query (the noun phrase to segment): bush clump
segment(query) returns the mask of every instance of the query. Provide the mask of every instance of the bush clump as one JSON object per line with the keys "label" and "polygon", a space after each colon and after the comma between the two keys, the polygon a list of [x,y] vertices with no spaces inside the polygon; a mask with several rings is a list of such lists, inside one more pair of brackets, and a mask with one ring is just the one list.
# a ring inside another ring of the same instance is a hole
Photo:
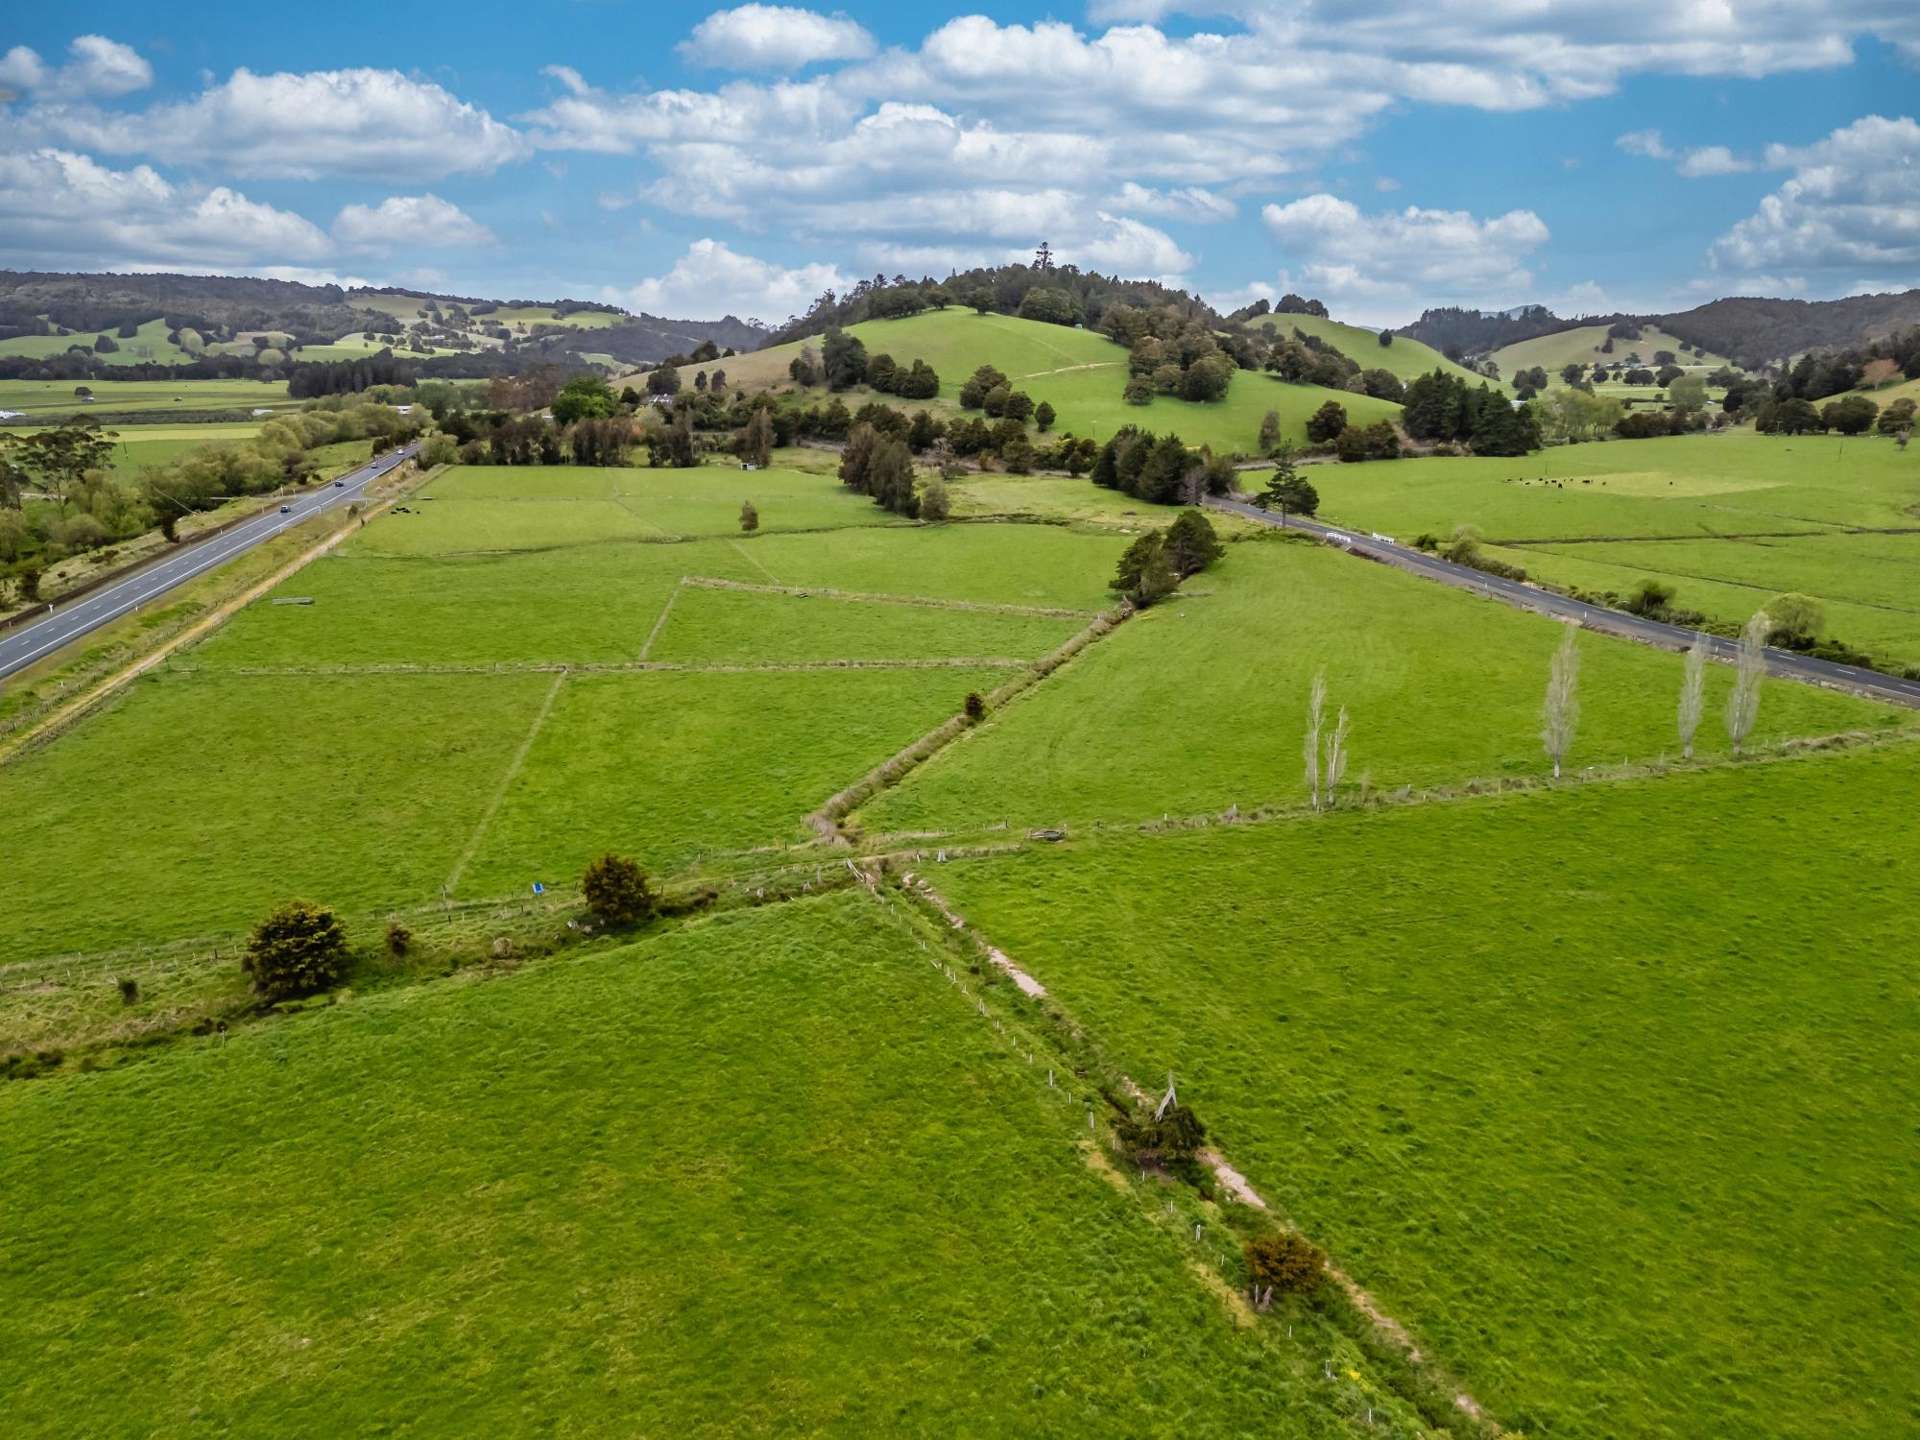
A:
{"label": "bush clump", "polygon": [[388,925],[385,936],[385,944],[389,953],[396,958],[404,957],[410,950],[413,938],[411,931],[403,924],[395,919]]}
{"label": "bush clump", "polygon": [[1326,1257],[1324,1252],[1298,1232],[1284,1231],[1260,1236],[1246,1243],[1244,1257],[1255,1294],[1312,1294],[1325,1281]]}
{"label": "bush clump", "polygon": [[348,958],[345,932],[333,910],[309,901],[296,900],[281,906],[254,930],[242,963],[256,993],[270,1001],[311,995],[330,988],[344,976]]}
{"label": "bush clump", "polygon": [[968,722],[976,724],[985,718],[987,708],[984,698],[977,692],[969,692],[966,696],[964,702],[964,712]]}
{"label": "bush clump", "polygon": [[1190,1161],[1204,1143],[1206,1132],[1204,1124],[1191,1108],[1182,1103],[1175,1103],[1156,1119],[1152,1111],[1143,1109],[1124,1115],[1115,1125],[1116,1136],[1140,1163],[1155,1161],[1167,1164],[1181,1164]]}
{"label": "bush clump", "polygon": [[629,926],[644,922],[654,914],[658,902],[639,866],[631,859],[609,853],[590,863],[585,873],[582,886],[588,909],[595,918],[610,926]]}

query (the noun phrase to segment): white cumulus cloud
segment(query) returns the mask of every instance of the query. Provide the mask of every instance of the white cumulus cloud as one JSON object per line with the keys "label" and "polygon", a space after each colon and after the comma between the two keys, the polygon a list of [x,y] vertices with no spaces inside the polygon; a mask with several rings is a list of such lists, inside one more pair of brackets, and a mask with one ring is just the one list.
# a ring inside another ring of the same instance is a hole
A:
{"label": "white cumulus cloud", "polygon": [[129,46],[100,35],[87,34],[70,42],[68,63],[50,67],[37,52],[24,45],[13,46],[0,60],[0,86],[56,99],[89,96],[119,97],[150,86],[154,78],[150,64]]}
{"label": "white cumulus cloud", "polygon": [[324,258],[333,250],[327,235],[303,216],[252,200],[225,185],[196,190],[175,186],[145,164],[118,172],[85,155],[49,148],[0,155],[0,248],[12,255],[69,268],[97,268],[168,262],[227,265],[255,262],[294,262]]}
{"label": "white cumulus cloud", "polygon": [[667,272],[609,292],[607,297],[634,310],[675,318],[717,319],[729,314],[742,318],[758,317],[776,323],[802,310],[825,289],[843,289],[852,282],[832,265],[816,263],[790,268],[738,252],[721,241],[709,238],[695,241]]}
{"label": "white cumulus cloud", "polygon": [[441,248],[477,247],[494,243],[493,233],[453,204],[430,193],[419,195],[389,197],[376,206],[349,204],[340,211],[331,228],[336,239],[349,247],[386,250],[418,247]]}
{"label": "white cumulus cloud", "polygon": [[1762,201],[1756,212],[1735,225],[1712,246],[1709,257],[1717,271],[1739,273],[1796,271],[1843,272],[1855,283],[1867,276],[1883,276],[1888,282],[1911,283],[1920,266],[1920,126],[1913,118],[1870,115],[1809,146],[1771,145],[1765,155],[1766,168],[1791,171],[1789,178]]}
{"label": "white cumulus cloud", "polygon": [[735,70],[791,71],[816,62],[856,60],[872,56],[876,47],[872,36],[858,23],[842,15],[825,15],[804,8],[752,3],[705,17],[679,49],[684,56],[697,63]]}
{"label": "white cumulus cloud", "polygon": [[1484,220],[1465,212],[1410,208],[1365,214],[1352,202],[1321,192],[1284,205],[1268,204],[1261,213],[1265,226],[1281,249],[1286,275],[1295,287],[1324,300],[1344,318],[1397,318],[1410,304],[1511,304],[1526,296],[1533,282],[1526,258],[1550,239],[1547,226],[1530,210],[1516,210]]}
{"label": "white cumulus cloud", "polygon": [[438,85],[390,70],[368,69],[258,74],[243,68],[189,100],[159,104],[140,111],[107,110],[91,105],[37,104],[26,107],[17,122],[28,132],[96,153],[145,156],[165,163],[214,167],[239,177],[311,179],[333,176],[418,180],[460,173],[488,173],[531,152],[520,133]]}

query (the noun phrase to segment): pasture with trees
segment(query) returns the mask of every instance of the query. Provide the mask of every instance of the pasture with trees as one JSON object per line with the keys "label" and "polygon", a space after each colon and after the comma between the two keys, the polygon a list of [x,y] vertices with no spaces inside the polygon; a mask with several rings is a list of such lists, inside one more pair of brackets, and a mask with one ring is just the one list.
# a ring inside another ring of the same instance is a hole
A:
{"label": "pasture with trees", "polygon": [[[92,427],[51,406],[0,438],[0,558],[23,605],[78,555],[169,542],[226,506],[325,477],[336,455],[422,436],[424,458],[321,546],[265,552],[206,608],[134,620],[94,657],[57,658],[0,708],[0,852],[26,858],[0,880],[0,1128],[24,1163],[0,1170],[7,1244],[29,1260],[0,1311],[0,1386],[28,1431],[258,1426],[269,1351],[273,1414],[355,1432],[522,1425],[530,1403],[591,1429],[1456,1436],[1872,1433],[1915,1406],[1904,1269],[1920,1216],[1899,1168],[1913,1075],[1903,944],[1912,930],[1916,711],[1769,674],[1769,653],[1920,667],[1909,573],[1915,485],[1897,334],[1739,373],[1678,316],[1568,326],[1537,306],[1367,330],[1292,292],[1224,315],[1184,291],[1087,272],[1043,243],[1029,263],[855,283],[780,327],[659,320],[595,302],[509,303],[340,286],[232,291],[173,276],[202,306],[149,335],[152,278],[128,277],[111,313],[78,313],[57,277],[29,277],[8,369],[63,384]],[[1684,654],[1630,643],[1380,564],[1217,503],[1236,495],[1697,631]],[[178,451],[125,356],[164,343],[209,387],[278,386],[275,402]]]}

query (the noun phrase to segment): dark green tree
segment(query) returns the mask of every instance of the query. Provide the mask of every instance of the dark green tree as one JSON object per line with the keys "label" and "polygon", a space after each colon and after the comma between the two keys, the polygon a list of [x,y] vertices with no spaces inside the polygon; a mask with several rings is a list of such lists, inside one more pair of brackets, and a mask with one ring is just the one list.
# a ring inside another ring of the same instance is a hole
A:
{"label": "dark green tree", "polygon": [[1169,565],[1177,577],[1183,579],[1206,569],[1226,553],[1214,528],[1204,514],[1195,509],[1186,509],[1167,528],[1164,544],[1164,551]]}
{"label": "dark green tree", "polygon": [[582,891],[589,912],[605,926],[624,927],[644,922],[654,914],[657,902],[644,873],[632,859],[608,852],[590,863],[583,876]]}
{"label": "dark green tree", "polygon": [[295,899],[279,908],[258,925],[250,937],[242,963],[256,993],[270,1002],[313,994],[332,987],[344,976],[348,961],[345,932],[334,912],[313,902]]}
{"label": "dark green tree", "polygon": [[1309,418],[1306,425],[1306,433],[1310,443],[1323,444],[1333,440],[1347,427],[1347,410],[1339,402],[1330,400],[1323,403]]}

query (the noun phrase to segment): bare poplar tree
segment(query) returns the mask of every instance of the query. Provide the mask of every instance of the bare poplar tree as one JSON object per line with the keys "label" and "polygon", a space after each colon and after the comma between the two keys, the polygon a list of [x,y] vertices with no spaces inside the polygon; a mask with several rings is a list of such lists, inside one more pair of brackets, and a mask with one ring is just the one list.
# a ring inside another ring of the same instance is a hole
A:
{"label": "bare poplar tree", "polygon": [[1754,614],[1745,625],[1740,638],[1734,689],[1729,696],[1726,712],[1726,727],[1735,757],[1739,756],[1757,718],[1761,682],[1765,674],[1765,641],[1772,628],[1772,619],[1763,609]]}
{"label": "bare poplar tree", "polygon": [[1308,726],[1303,745],[1305,779],[1312,808],[1317,811],[1320,807],[1320,776],[1321,734],[1323,726],[1326,691],[1325,673],[1321,671],[1314,677],[1310,693]]}
{"label": "bare poplar tree", "polygon": [[1710,642],[1704,634],[1697,633],[1693,643],[1686,652],[1683,679],[1678,711],[1678,730],[1683,749],[1683,758],[1690,760],[1693,755],[1695,736],[1704,714],[1704,689]]}
{"label": "bare poplar tree", "polygon": [[1347,744],[1350,728],[1348,711],[1343,705],[1338,712],[1336,726],[1328,741],[1325,768],[1325,786],[1327,807],[1332,809],[1338,788],[1344,776],[1349,758]]}
{"label": "bare poplar tree", "polygon": [[1552,658],[1549,680],[1543,705],[1543,725],[1541,736],[1546,753],[1552,763],[1554,779],[1560,778],[1564,759],[1571,746],[1578,722],[1579,706],[1577,689],[1579,664],[1577,645],[1577,627],[1569,622],[1565,627],[1562,641]]}

